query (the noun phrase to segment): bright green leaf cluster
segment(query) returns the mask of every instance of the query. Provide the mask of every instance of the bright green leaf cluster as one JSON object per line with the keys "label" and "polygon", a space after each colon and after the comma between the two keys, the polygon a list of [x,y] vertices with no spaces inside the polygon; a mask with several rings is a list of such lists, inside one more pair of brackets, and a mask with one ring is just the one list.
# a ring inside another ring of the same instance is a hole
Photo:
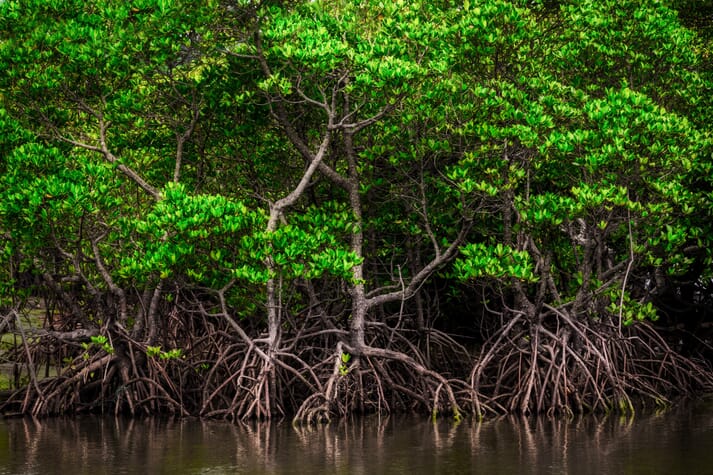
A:
{"label": "bright green leaf cluster", "polygon": [[537,282],[529,253],[510,248],[501,244],[489,245],[482,243],[472,243],[461,247],[461,256],[454,262],[454,269],[456,277],[461,280],[481,279],[502,279],[513,278],[528,282]]}

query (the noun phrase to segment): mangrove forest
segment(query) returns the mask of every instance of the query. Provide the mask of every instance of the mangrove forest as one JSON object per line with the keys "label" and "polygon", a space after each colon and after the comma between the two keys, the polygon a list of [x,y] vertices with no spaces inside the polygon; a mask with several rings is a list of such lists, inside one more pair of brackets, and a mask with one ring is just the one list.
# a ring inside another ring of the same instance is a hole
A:
{"label": "mangrove forest", "polygon": [[713,2],[677,0],[283,0],[0,0],[0,413],[40,416],[94,412],[136,415],[168,414],[234,420],[289,418],[307,424],[362,414],[414,413],[453,418],[521,414],[633,413],[641,408],[660,408],[713,389]]}

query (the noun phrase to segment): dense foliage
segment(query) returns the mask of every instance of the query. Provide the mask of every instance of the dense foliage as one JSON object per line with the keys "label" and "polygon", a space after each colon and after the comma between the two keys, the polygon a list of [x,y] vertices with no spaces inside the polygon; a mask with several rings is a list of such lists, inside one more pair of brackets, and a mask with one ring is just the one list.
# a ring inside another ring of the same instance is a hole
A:
{"label": "dense foliage", "polygon": [[[713,387],[713,374],[699,358],[707,347],[699,329],[710,301],[712,185],[710,34],[687,2],[594,0],[421,2],[334,1],[290,2],[144,0],[131,2],[5,1],[0,3],[0,228],[3,237],[0,300],[2,331],[21,333],[25,342],[12,357],[26,366],[29,381],[5,403],[6,409],[41,414],[101,408],[134,413],[163,411],[234,418],[294,415],[306,422],[354,412],[414,410],[452,413],[630,411],[639,403],[665,404],[676,397]],[[27,316],[39,301],[45,313],[44,329],[27,328]],[[57,376],[39,377],[39,364],[55,367]]]}

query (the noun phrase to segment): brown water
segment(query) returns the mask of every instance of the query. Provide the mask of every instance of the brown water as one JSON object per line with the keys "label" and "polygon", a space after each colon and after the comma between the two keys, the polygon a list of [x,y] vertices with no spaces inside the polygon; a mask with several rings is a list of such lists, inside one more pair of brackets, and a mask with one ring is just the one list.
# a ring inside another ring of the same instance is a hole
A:
{"label": "brown water", "polygon": [[295,428],[288,423],[241,425],[213,421],[152,419],[132,420],[98,417],[57,418],[48,420],[16,419],[0,420],[0,474],[298,474],[598,474],[677,474],[696,475],[713,474],[713,405],[700,404],[657,415],[641,416],[633,419],[607,418],[590,416],[572,420],[504,418],[480,423],[468,421],[455,425],[447,421],[432,422],[424,418],[405,417],[381,419],[375,417],[308,428]]}

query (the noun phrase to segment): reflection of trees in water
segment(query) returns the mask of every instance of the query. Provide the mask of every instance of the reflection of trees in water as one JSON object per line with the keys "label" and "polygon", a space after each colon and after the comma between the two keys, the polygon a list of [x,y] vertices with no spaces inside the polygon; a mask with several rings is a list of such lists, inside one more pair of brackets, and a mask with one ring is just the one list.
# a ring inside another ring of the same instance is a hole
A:
{"label": "reflection of trees in water", "polygon": [[15,466],[18,471],[12,473],[89,473],[96,475],[107,473],[179,473],[170,471],[171,467],[179,467],[184,474],[186,470],[196,470],[214,462],[215,458],[216,440],[228,441],[237,438],[240,428],[227,424],[211,424],[198,421],[158,419],[133,420],[96,417],[79,417],[75,418],[52,418],[37,420],[29,418],[8,420],[4,429],[8,432],[10,451],[6,456],[16,460],[3,460],[4,456],[0,454],[0,466]]}
{"label": "reflection of trees in water", "polygon": [[0,450],[0,473],[89,473],[96,475],[107,473],[273,473],[482,473],[486,474],[587,473],[705,473],[713,464],[712,442],[713,412],[709,408],[703,411],[680,410],[632,419],[590,416],[573,419],[503,417],[482,422],[466,421],[458,425],[440,420],[435,423],[421,418],[363,418],[326,425],[293,427],[289,424],[261,423],[238,425],[214,421],[157,419],[135,420],[92,417],[6,420],[0,427],[0,435],[6,431],[7,450]]}
{"label": "reflection of trees in water", "polygon": [[709,409],[703,412],[698,412],[682,409],[630,418],[615,416],[585,416],[572,419],[564,418],[529,418],[509,416],[480,423],[475,422],[466,429],[474,462],[478,461],[479,473],[544,473],[602,474],[608,473],[645,474],[658,473],[667,474],[710,473],[713,457],[709,448],[713,439],[713,412]]}
{"label": "reflection of trees in water", "polygon": [[[658,414],[644,415],[634,418],[621,418],[617,416],[589,416],[572,419],[504,417],[483,422],[472,421],[456,425],[439,420],[436,424],[421,420],[385,420],[380,424],[344,424],[336,428],[330,426],[305,429],[303,450],[313,452],[314,457],[324,457],[330,454],[342,454],[329,465],[339,468],[349,467],[351,473],[452,473],[460,470],[464,473],[502,474],[523,473],[574,473],[578,474],[627,473],[635,474],[654,473],[706,473],[713,464],[713,455],[706,457],[712,442],[713,413],[709,410],[698,413],[683,409]],[[703,457],[690,455],[700,451]]]}

